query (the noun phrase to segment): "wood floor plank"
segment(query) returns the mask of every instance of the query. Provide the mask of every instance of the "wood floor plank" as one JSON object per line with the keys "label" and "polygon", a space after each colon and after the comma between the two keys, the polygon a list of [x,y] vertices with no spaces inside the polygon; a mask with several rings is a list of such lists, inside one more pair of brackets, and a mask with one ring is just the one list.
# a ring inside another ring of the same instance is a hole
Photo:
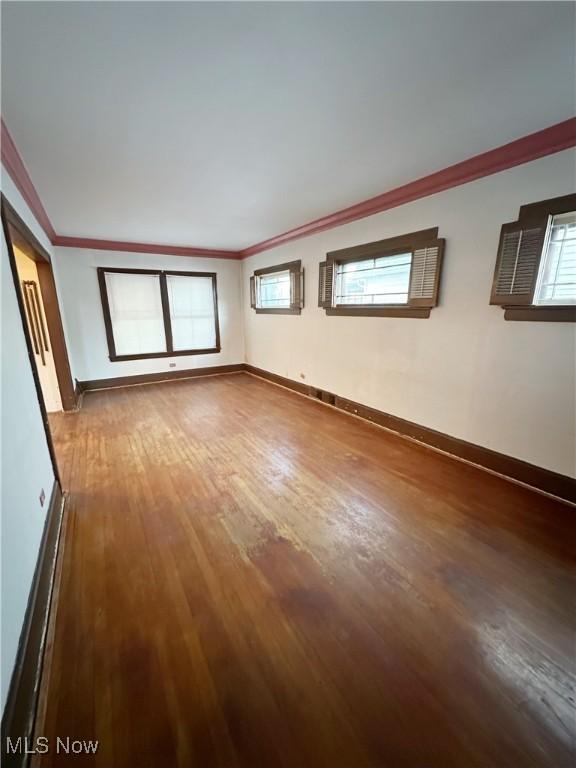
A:
{"label": "wood floor plank", "polygon": [[[100,740],[98,753],[81,761],[96,766],[198,766],[202,768],[501,768],[562,768],[572,763],[576,719],[574,654],[575,516],[572,508],[415,444],[246,374],[239,374],[87,393],[80,413],[51,415],[57,453],[69,499],[68,522],[43,733],[54,743],[57,736]],[[50,751],[39,763],[45,768],[69,764],[70,757]]]}

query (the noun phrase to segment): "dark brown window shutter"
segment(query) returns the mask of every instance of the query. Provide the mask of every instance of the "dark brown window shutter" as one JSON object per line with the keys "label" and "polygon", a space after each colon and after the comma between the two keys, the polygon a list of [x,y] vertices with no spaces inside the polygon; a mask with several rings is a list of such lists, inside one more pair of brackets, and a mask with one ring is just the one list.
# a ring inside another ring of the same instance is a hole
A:
{"label": "dark brown window shutter", "polygon": [[250,298],[251,308],[255,309],[256,307],[256,295],[255,276],[251,276],[250,279]]}
{"label": "dark brown window shutter", "polygon": [[295,269],[290,271],[290,277],[291,285],[290,289],[291,303],[291,309],[302,309],[304,302],[304,279],[303,281],[304,274],[303,270]]}
{"label": "dark brown window shutter", "polygon": [[445,239],[436,239],[426,243],[413,250],[408,301],[408,306],[419,307],[434,307],[438,304],[439,287]]}
{"label": "dark brown window shutter", "polygon": [[540,223],[535,223],[523,225],[519,222],[510,223],[502,226],[490,303],[498,305],[530,305],[532,301],[545,237],[547,224],[547,220]]}
{"label": "dark brown window shutter", "polygon": [[330,261],[326,261],[319,264],[319,279],[318,302],[319,307],[329,308],[332,307],[333,278],[334,268],[334,262]]}

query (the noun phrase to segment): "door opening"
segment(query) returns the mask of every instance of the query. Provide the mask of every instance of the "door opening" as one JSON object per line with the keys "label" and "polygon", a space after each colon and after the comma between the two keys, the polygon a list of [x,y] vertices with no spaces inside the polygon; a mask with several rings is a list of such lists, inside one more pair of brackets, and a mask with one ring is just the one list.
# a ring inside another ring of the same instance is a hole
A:
{"label": "door opening", "polygon": [[39,284],[38,272],[35,261],[30,258],[18,247],[14,245],[14,250],[20,290],[22,295],[28,329],[30,335],[41,388],[47,412],[51,413],[63,410],[53,353],[51,340],[47,325],[44,304]]}
{"label": "door opening", "polygon": [[3,195],[1,201],[1,218],[27,346],[55,476],[60,481],[47,413],[61,410],[68,411],[77,409],[77,395],[72,379],[50,256]]}

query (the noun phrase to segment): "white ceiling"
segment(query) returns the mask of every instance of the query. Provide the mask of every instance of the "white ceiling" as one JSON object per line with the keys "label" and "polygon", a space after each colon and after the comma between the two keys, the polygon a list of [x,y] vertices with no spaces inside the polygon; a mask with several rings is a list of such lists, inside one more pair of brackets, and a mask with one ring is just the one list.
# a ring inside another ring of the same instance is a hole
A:
{"label": "white ceiling", "polygon": [[230,3],[45,2],[39,3],[2,3],[2,113],[58,234],[223,248],[241,248],[572,116],[575,96],[574,28],[576,7],[571,3]]}

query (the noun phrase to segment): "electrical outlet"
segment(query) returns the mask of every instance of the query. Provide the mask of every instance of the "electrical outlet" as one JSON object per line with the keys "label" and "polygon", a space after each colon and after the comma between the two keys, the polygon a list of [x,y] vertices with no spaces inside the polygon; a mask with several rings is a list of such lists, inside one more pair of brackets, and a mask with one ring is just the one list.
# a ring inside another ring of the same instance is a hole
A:
{"label": "electrical outlet", "polygon": [[43,508],[44,505],[45,499],[45,492],[43,488],[42,487],[39,497],[40,504]]}
{"label": "electrical outlet", "polygon": [[171,362],[170,364],[169,362],[169,366],[170,368],[174,368],[176,367],[176,363],[175,362]]}

